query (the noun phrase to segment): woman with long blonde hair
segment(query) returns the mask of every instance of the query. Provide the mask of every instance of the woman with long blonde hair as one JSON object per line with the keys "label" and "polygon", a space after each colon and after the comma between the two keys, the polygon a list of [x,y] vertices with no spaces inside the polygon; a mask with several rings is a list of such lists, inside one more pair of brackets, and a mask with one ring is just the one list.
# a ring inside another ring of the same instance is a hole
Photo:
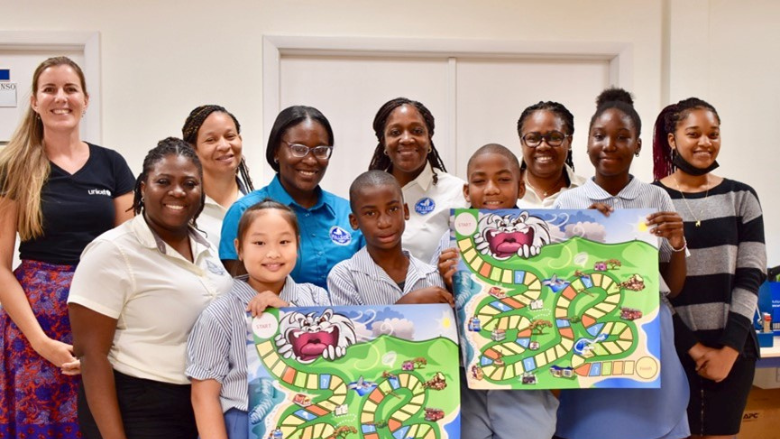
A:
{"label": "woman with long blonde hair", "polygon": [[[34,72],[30,105],[21,123],[0,155],[0,331],[0,438],[40,437],[77,438],[79,431],[76,418],[76,397],[81,363],[74,356],[66,302],[74,270],[83,249],[95,237],[130,218],[134,178],[124,159],[116,152],[82,141],[79,132],[80,122],[89,104],[84,75],[79,66],[67,57],[53,57],[42,62]],[[12,272],[13,252],[17,233],[20,238],[20,265]]]}

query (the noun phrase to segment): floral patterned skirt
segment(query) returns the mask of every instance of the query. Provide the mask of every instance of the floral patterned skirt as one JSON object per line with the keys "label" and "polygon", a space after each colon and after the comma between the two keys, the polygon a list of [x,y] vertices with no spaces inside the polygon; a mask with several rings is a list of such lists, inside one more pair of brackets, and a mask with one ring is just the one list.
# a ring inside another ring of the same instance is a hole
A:
{"label": "floral patterned skirt", "polygon": [[[77,420],[77,390],[80,378],[63,375],[60,369],[36,353],[19,329],[4,310],[0,308],[0,439],[10,438],[21,439],[67,439],[80,437]],[[72,344],[72,337],[68,315],[67,300],[75,266],[49,264],[25,259],[14,272],[26,295],[33,311],[44,332],[53,339]]]}

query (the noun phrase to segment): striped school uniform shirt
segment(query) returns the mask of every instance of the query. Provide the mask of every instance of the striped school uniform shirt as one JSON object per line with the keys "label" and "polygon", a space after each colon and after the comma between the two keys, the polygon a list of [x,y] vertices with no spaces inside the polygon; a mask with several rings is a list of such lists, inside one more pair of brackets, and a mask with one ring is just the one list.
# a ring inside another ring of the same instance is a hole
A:
{"label": "striped school uniform shirt", "polygon": [[365,247],[351,258],[336,265],[328,276],[328,290],[334,305],[385,305],[394,304],[405,295],[413,291],[428,287],[435,286],[446,288],[437,268],[423,262],[413,256],[408,251],[402,250],[410,261],[405,282],[401,288],[380,266],[375,263]]}

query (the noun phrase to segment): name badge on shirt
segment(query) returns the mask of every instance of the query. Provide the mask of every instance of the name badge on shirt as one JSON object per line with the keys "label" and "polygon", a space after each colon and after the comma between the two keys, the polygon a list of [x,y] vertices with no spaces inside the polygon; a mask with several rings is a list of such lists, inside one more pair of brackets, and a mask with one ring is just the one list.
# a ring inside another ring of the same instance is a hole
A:
{"label": "name badge on shirt", "polygon": [[207,269],[211,272],[217,275],[223,275],[227,273],[221,264],[217,264],[208,259],[204,262],[206,262]]}
{"label": "name badge on shirt", "polygon": [[425,215],[430,213],[434,210],[436,205],[434,200],[430,197],[426,197],[421,199],[416,202],[414,207],[416,212],[421,215]]}
{"label": "name badge on shirt", "polygon": [[352,238],[351,233],[344,229],[338,226],[333,226],[329,232],[329,236],[333,243],[344,246],[349,244]]}

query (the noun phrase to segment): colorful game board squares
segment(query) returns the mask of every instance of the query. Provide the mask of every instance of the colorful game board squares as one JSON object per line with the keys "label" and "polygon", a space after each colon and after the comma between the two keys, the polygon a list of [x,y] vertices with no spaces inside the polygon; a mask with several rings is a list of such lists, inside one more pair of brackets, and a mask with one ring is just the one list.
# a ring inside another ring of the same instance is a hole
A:
{"label": "colorful game board squares", "polygon": [[535,369],[536,369],[536,362],[533,357],[531,357],[523,360],[523,365],[525,370],[527,371],[531,371]]}
{"label": "colorful game board squares", "polygon": [[610,304],[602,302],[602,303],[596,305],[595,308],[606,313],[610,312],[616,308],[613,304]]}
{"label": "colorful game board squares", "polygon": [[265,357],[267,354],[272,352],[275,353],[274,349],[273,351],[273,346],[271,342],[265,342],[257,345],[257,351],[261,358]]}
{"label": "colorful game board squares", "polygon": [[594,318],[587,314],[584,314],[581,319],[581,323],[583,327],[587,328],[594,324],[596,321]]}
{"label": "colorful game board squares", "polygon": [[289,384],[294,384],[295,378],[297,371],[294,369],[290,367],[286,367],[286,368],[281,376],[282,381],[283,381]]}
{"label": "colorful game board squares", "polygon": [[318,405],[312,405],[306,408],[306,409],[317,416],[323,416],[329,413],[329,411],[322,407]]}
{"label": "colorful game board squares", "polygon": [[524,304],[513,298],[509,297],[508,298],[502,299],[501,298],[501,302],[507,305],[512,308],[517,309],[519,309],[525,306]]}
{"label": "colorful game board squares", "polygon": [[559,334],[565,339],[573,339],[573,331],[571,327],[565,327],[559,329]]}
{"label": "colorful game board squares", "polygon": [[405,435],[410,428],[409,426],[398,427],[402,424],[392,419],[388,421],[388,427],[393,433],[393,437],[396,439],[405,439],[409,436]]}
{"label": "colorful game board squares", "polygon": [[294,414],[300,418],[305,420],[306,421],[310,421],[316,418],[317,416],[303,409],[301,409],[294,412]]}
{"label": "colorful game board squares", "polygon": [[497,309],[502,312],[507,312],[513,310],[509,306],[497,300],[498,301],[491,302],[490,305],[491,306]]}
{"label": "colorful game board squares", "polygon": [[[601,328],[605,325],[602,323],[597,323],[587,328],[587,332],[591,335],[595,337],[596,336],[601,332]],[[584,321],[584,316],[583,319]]]}
{"label": "colorful game board squares", "polygon": [[589,373],[589,376],[599,376],[601,375],[602,363],[592,363],[592,366]]}
{"label": "colorful game board squares", "polygon": [[320,384],[319,388],[322,389],[328,389],[330,385],[331,378],[331,374],[322,374],[319,376],[320,380]]}
{"label": "colorful game board squares", "polygon": [[524,283],[525,275],[525,271],[516,271],[514,272],[514,276],[515,280],[514,283],[518,284],[522,284]]}
{"label": "colorful game board squares", "polygon": [[474,249],[470,249],[462,253],[463,260],[468,264],[471,265],[476,259],[477,261],[478,254]]}
{"label": "colorful game board squares", "polygon": [[512,283],[513,275],[513,274],[512,270],[504,270],[501,282],[508,284]]}
{"label": "colorful game board squares", "polygon": [[307,379],[309,374],[302,372],[298,371],[294,381],[294,385],[302,388],[306,388]]}
{"label": "colorful game board squares", "polygon": [[611,354],[618,354],[624,351],[621,349],[615,342],[605,342],[601,345]]}
{"label": "colorful game board squares", "polygon": [[591,275],[587,275],[582,277],[581,276],[580,280],[585,288],[585,289],[592,288],[594,285]]}

